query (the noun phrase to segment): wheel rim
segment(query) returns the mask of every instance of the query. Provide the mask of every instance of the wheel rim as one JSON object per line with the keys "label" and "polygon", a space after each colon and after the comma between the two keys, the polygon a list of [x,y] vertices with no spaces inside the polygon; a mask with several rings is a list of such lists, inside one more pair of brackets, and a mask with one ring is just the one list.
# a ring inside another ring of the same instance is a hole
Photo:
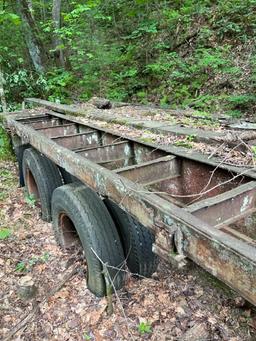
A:
{"label": "wheel rim", "polygon": [[66,248],[67,248],[71,247],[75,245],[77,246],[81,246],[81,243],[74,224],[73,222],[65,212],[61,212],[59,216],[59,225],[62,235],[63,246]]}
{"label": "wheel rim", "polygon": [[34,177],[32,173],[29,168],[27,168],[26,173],[26,182],[29,195],[33,195],[38,202],[40,198],[39,194],[39,191]]}

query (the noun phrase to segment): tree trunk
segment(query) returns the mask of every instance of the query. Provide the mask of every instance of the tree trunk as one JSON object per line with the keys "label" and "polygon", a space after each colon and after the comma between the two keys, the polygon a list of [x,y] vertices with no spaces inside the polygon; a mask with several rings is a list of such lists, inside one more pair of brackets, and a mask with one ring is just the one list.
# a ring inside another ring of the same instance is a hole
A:
{"label": "tree trunk", "polygon": [[32,0],[29,0],[27,1],[29,10],[32,17],[34,19],[33,9],[33,5]]}
{"label": "tree trunk", "polygon": [[46,8],[45,0],[40,0],[40,13],[41,19],[42,21],[46,21],[46,13],[45,6]]}
{"label": "tree trunk", "polygon": [[30,11],[29,7],[29,3],[25,0],[17,0],[18,9],[20,13],[22,19],[23,25],[24,35],[29,54],[34,67],[37,72],[42,73],[45,71],[47,59],[47,55],[45,51],[44,47],[39,37],[39,32]]}
{"label": "tree trunk", "polygon": [[57,64],[63,67],[65,67],[65,62],[63,50],[62,46],[63,44],[61,39],[57,31],[60,29],[61,25],[61,0],[53,0],[52,11],[52,17],[55,33],[54,31],[53,40],[53,44],[55,51],[55,56]]}
{"label": "tree trunk", "polygon": [[3,73],[1,68],[1,64],[0,67],[0,97],[2,109],[3,112],[6,112],[7,110],[7,105],[5,95],[4,89],[5,81]]}

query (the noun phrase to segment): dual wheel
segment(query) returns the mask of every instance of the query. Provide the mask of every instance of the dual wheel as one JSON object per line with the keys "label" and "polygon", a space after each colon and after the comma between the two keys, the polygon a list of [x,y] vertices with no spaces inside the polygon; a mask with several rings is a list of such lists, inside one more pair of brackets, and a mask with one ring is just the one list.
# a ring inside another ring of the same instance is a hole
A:
{"label": "dual wheel", "polygon": [[22,161],[22,173],[28,194],[33,195],[40,204],[42,220],[52,221],[53,228],[56,240],[61,247],[66,249],[81,244],[87,265],[87,283],[89,290],[97,296],[105,296],[109,283],[116,291],[123,286],[125,278],[125,263],[131,272],[139,276],[150,277],[157,267],[157,257],[152,251],[152,244],[154,240],[154,235],[117,205],[108,199],[102,200],[94,191],[77,181],[66,184],[61,171],[53,162],[32,148],[26,148],[23,154]]}

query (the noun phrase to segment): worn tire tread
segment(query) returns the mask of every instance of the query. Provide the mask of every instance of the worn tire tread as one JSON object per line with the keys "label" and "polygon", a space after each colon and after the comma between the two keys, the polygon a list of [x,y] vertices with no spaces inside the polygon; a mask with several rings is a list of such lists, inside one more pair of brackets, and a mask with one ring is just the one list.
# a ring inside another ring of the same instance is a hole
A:
{"label": "worn tire tread", "polygon": [[155,240],[154,234],[130,215],[128,214],[114,203],[108,200],[105,200],[105,203],[118,229],[119,234],[122,241],[125,254],[126,258],[126,262],[129,269],[133,274],[145,277],[150,277],[156,271],[158,264],[159,257],[152,252],[152,245]]}
{"label": "worn tire tread", "polygon": [[[39,193],[41,205],[41,216],[43,220],[47,221],[51,221],[51,199],[53,191],[58,187],[63,185],[62,179],[59,171],[57,166],[53,162],[37,151],[33,148],[29,148],[24,150],[22,166],[24,176],[26,173],[26,167],[29,168],[35,180]],[[25,177],[25,185],[27,192],[28,190]]]}
{"label": "worn tire tread", "polygon": [[66,212],[74,224],[84,249],[85,257],[88,264],[89,280],[87,281],[88,287],[96,296],[104,296],[106,293],[106,287],[104,278],[102,274],[102,265],[89,247],[92,247],[103,262],[117,268],[117,269],[108,268],[110,277],[113,281],[116,290],[120,289],[123,285],[124,281],[124,273],[119,269],[124,263],[124,256],[122,246],[115,226],[105,206],[95,193],[90,189],[78,183],[72,183],[62,186],[54,191],[52,200],[53,226],[56,239],[60,246],[64,247],[62,235],[58,222],[58,217],[61,210]]}

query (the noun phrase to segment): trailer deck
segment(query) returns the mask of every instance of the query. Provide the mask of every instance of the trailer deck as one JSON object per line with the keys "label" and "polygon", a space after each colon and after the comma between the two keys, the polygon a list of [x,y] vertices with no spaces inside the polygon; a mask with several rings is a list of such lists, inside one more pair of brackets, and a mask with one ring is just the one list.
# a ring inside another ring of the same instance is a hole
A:
{"label": "trailer deck", "polygon": [[6,117],[6,125],[12,133],[14,145],[31,145],[51,160],[101,195],[109,198],[147,227],[154,231],[156,239],[153,247],[156,254],[179,267],[185,265],[187,257],[192,260],[234,289],[256,306],[256,205],[256,176],[255,169],[229,166],[199,154],[174,146],[158,146],[151,143],[143,143],[135,139],[122,137],[117,131],[100,128],[94,125],[82,123],[80,119],[61,114],[53,106],[34,114],[25,111],[19,114],[11,114]]}

